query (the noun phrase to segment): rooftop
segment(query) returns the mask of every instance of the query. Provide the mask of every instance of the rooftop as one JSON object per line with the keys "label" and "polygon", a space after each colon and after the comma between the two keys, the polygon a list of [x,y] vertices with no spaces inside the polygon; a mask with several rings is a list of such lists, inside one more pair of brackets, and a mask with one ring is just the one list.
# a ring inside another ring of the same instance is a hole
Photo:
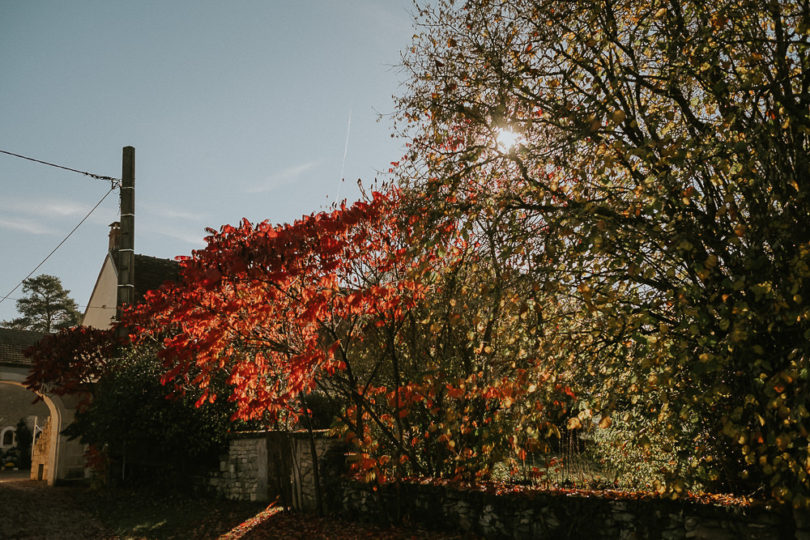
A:
{"label": "rooftop", "polygon": [[135,254],[135,302],[142,300],[147,291],[157,289],[164,283],[168,281],[178,281],[179,275],[179,263],[169,259],[164,259],[145,255]]}
{"label": "rooftop", "polygon": [[3,328],[0,328],[0,363],[5,364],[30,365],[30,361],[23,355],[22,351],[38,342],[45,334],[32,331]]}

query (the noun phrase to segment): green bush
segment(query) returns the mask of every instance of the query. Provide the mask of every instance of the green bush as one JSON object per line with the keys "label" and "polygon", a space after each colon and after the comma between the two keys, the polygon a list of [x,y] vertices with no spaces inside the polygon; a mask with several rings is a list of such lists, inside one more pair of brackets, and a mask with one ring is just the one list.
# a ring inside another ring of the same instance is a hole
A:
{"label": "green bush", "polygon": [[[164,368],[151,350],[129,351],[94,387],[92,401],[86,408],[78,412],[74,423],[69,426],[65,433],[95,447],[93,463],[102,468],[107,465],[106,474],[117,481],[127,484],[182,486],[190,477],[211,467],[227,443],[227,437],[231,424],[232,405],[223,399],[194,406],[202,391],[195,387],[178,397],[167,397],[169,389],[160,383]],[[224,381],[214,383],[224,387]]]}

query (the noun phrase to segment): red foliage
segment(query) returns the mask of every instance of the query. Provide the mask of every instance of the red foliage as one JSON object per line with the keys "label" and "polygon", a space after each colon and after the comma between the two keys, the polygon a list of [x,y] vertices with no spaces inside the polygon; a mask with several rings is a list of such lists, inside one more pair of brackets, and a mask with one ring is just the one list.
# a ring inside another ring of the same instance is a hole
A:
{"label": "red foliage", "polygon": [[[125,324],[134,329],[134,342],[157,338],[163,344],[161,355],[168,369],[163,382],[172,381],[178,391],[191,382],[206,389],[215,371],[227,370],[238,417],[245,419],[298,414],[298,397],[315,389],[317,376],[347,369],[346,340],[360,339],[363,325],[376,321],[384,325],[401,318],[419,292],[416,282],[402,278],[407,270],[402,225],[393,219],[397,193],[374,193],[371,200],[302,218],[291,225],[272,226],[266,221],[254,225],[244,219],[237,227],[226,225],[206,238],[208,246],[181,260],[181,283],[168,285],[148,294],[143,304],[125,316]],[[216,398],[206,392],[200,400]]]}

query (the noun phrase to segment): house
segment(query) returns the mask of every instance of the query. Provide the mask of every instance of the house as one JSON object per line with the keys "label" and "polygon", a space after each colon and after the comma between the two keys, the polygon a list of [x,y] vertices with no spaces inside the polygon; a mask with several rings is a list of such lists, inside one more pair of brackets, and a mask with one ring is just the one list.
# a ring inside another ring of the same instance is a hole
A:
{"label": "house", "polygon": [[[47,406],[43,402],[32,403],[34,396],[31,392],[19,386],[5,383],[0,390],[0,455],[17,446],[16,429],[19,420],[23,419],[32,433],[44,424],[49,415]],[[37,342],[43,334],[36,332],[4,328],[0,328],[0,365],[7,370],[15,368],[27,370],[29,363],[28,359],[24,357],[22,351]]]}
{"label": "house", "polygon": [[[118,259],[117,252],[119,248],[120,232],[120,226],[118,222],[110,224],[109,248],[102,265],[82,320],[82,325],[102,329],[106,329],[110,327],[115,319],[118,300],[118,288],[131,285],[119,283]],[[179,274],[179,265],[176,261],[139,254],[135,254],[132,274],[134,293],[134,302],[141,300],[147,291],[159,288],[165,281],[177,281]]]}
{"label": "house", "polygon": [[0,417],[4,417],[0,431],[1,442],[6,446],[15,444],[16,425],[20,418],[25,419],[32,432],[41,433],[32,458],[31,479],[46,480],[50,486],[61,480],[82,477],[84,473],[84,447],[77,441],[70,441],[61,431],[73,421],[78,398],[74,396],[59,396],[46,393],[39,395],[42,401],[30,407],[35,395],[25,388],[24,382],[30,371],[30,360],[23,355],[23,351],[41,339],[42,333],[2,328],[0,332]]}
{"label": "house", "polygon": [[[71,440],[61,433],[73,421],[80,396],[41,394],[42,401],[30,410],[21,404],[33,401],[34,395],[23,386],[30,369],[30,361],[21,352],[41,339],[42,333],[0,328],[0,451],[15,444],[16,425],[20,418],[26,419],[32,432],[37,431],[43,433],[34,446],[31,474],[32,479],[46,480],[49,485],[66,480],[83,477],[85,473],[84,445],[77,440]],[[101,329],[110,328],[116,316],[116,309],[121,297],[118,289],[126,286],[132,289],[130,296],[135,303],[143,297],[147,291],[158,288],[163,282],[178,279],[179,265],[176,261],[143,255],[134,254],[127,272],[120,272],[120,225],[117,221],[111,225],[107,254],[104,259],[81,324]]]}

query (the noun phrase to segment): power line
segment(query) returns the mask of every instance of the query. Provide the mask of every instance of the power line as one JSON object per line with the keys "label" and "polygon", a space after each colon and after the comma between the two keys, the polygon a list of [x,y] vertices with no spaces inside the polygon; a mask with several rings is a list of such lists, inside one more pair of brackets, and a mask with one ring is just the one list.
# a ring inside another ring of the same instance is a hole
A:
{"label": "power line", "polygon": [[71,236],[89,217],[102,203],[106,199],[108,195],[114,191],[117,186],[116,186],[114,182],[111,188],[66,236],[37,266],[10,291],[0,300],[0,305],[13,294],[23,283],[27,279],[37,271]]}
{"label": "power line", "polygon": [[99,180],[111,182],[113,188],[121,183],[121,179],[96,174],[45,161],[18,154],[8,151],[0,149],[0,153],[6,154],[12,156],[38,163],[57,168],[81,174]]}
{"label": "power line", "polygon": [[[76,306],[80,308],[103,309],[116,309],[115,306],[108,306],[104,305],[100,306],[90,305],[76,304]],[[16,301],[23,299],[20,297],[14,297],[10,296],[6,299]]]}

